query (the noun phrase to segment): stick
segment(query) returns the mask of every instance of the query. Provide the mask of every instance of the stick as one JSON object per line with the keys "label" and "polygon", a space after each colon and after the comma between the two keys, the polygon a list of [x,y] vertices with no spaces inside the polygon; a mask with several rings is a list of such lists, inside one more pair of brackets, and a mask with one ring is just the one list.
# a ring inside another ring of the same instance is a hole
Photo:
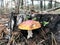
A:
{"label": "stick", "polygon": [[56,45],[57,45],[57,43],[53,33],[51,31],[52,37],[52,45],[53,45],[53,40],[55,44]]}

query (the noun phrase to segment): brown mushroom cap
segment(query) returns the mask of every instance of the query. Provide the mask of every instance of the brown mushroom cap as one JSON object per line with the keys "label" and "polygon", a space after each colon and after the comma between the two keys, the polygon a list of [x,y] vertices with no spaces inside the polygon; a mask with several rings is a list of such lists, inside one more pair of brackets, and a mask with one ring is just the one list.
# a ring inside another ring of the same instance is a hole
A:
{"label": "brown mushroom cap", "polygon": [[36,29],[41,28],[41,24],[37,21],[32,20],[29,20],[25,21],[20,24],[19,24],[18,28],[24,30],[32,30]]}

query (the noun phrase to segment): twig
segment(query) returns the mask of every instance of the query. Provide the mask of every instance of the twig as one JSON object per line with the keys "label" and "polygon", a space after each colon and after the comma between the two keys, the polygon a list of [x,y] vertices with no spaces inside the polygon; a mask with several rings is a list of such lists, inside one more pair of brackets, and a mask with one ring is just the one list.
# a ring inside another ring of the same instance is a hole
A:
{"label": "twig", "polygon": [[57,43],[53,33],[51,31],[52,39],[52,45],[53,45],[53,40],[55,44],[56,45],[57,45]]}
{"label": "twig", "polygon": [[52,45],[53,45],[53,36],[52,31],[51,33]]}
{"label": "twig", "polygon": [[39,42],[40,44],[46,40],[43,40]]}
{"label": "twig", "polygon": [[42,27],[41,29],[43,34],[42,35],[44,38],[45,40],[46,38],[44,34],[47,34],[43,31]]}

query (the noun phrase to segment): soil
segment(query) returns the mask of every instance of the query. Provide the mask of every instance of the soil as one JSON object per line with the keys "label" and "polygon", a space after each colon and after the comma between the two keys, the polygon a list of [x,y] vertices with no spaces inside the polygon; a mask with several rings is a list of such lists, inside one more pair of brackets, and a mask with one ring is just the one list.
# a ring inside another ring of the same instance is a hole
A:
{"label": "soil", "polygon": [[[11,38],[9,40],[5,41],[3,41],[3,43],[0,43],[2,45],[10,45],[8,44],[13,45],[52,45],[52,37],[51,39],[53,33],[53,37],[56,39],[53,41],[53,45],[56,45],[57,42],[57,45],[59,45],[60,43],[60,15],[58,14],[40,14],[35,16],[36,18],[37,16],[37,21],[42,22],[42,21],[46,21],[50,23],[49,24],[45,26],[42,25],[42,27],[38,29],[37,29],[34,31],[32,32],[34,33],[32,38],[27,39],[26,37],[27,33],[25,33],[26,35],[24,37],[24,33],[22,33],[19,29],[15,28],[15,31],[12,31]],[[0,41],[1,42],[2,42],[2,40]],[[4,40],[6,39],[2,39]],[[51,34],[51,32],[52,32],[52,33]]]}

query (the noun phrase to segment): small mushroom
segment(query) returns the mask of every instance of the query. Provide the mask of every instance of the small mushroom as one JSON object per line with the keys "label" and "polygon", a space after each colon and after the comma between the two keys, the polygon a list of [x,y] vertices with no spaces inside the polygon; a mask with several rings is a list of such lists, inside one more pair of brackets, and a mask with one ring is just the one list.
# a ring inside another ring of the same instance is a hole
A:
{"label": "small mushroom", "polygon": [[32,34],[32,30],[36,29],[41,28],[41,24],[37,21],[32,20],[28,20],[26,21],[25,21],[20,24],[19,24],[18,28],[23,30],[27,30],[28,32],[27,40],[28,39],[31,37],[32,37],[33,33]]}

